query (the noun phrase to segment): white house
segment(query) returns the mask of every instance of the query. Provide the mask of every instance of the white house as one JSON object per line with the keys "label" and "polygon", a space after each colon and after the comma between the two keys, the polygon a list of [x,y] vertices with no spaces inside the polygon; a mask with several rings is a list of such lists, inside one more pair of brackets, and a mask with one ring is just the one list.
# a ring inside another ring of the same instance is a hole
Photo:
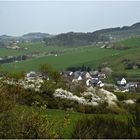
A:
{"label": "white house", "polygon": [[103,87],[104,85],[105,84],[101,82],[103,81],[100,81],[96,84],[100,87]]}
{"label": "white house", "polygon": [[91,78],[93,79],[88,79],[86,82],[87,87],[88,86],[92,85],[93,86],[103,87],[104,86],[104,82],[103,84],[101,80],[100,82],[100,80],[96,78]]}
{"label": "white house", "polygon": [[127,84],[127,82],[125,78],[121,78],[123,79],[121,81],[117,81],[117,84],[123,86]]}
{"label": "white house", "polygon": [[90,80],[89,78],[86,82],[86,85],[89,86],[90,86]]}
{"label": "white house", "polygon": [[72,71],[68,74],[71,76],[72,76],[73,72]]}
{"label": "white house", "polygon": [[82,77],[80,75],[77,80],[80,81],[82,80]]}

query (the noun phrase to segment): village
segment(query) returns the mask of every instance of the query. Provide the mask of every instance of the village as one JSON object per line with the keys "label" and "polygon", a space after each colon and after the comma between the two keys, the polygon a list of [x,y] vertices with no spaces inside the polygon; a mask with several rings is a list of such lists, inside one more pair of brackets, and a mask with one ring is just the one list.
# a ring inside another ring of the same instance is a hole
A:
{"label": "village", "polygon": [[[65,79],[69,81],[73,86],[78,83],[82,82],[83,83],[85,87],[95,87],[102,88],[108,90],[110,90],[114,92],[133,93],[139,93],[139,91],[140,83],[136,81],[127,81],[127,79],[123,77],[120,79],[115,82],[117,83],[110,83],[106,82],[106,80],[108,77],[105,73],[101,72],[97,71],[99,70],[91,71],[72,71],[67,70],[60,72],[60,75]],[[47,74],[43,74],[40,72],[31,71],[26,73],[24,79],[20,79],[18,82],[19,84],[25,88],[30,88],[36,90],[34,91],[39,91],[42,83],[45,81],[43,80],[50,80],[49,76]],[[12,84],[14,84],[14,80],[9,79],[7,82],[7,83]],[[2,80],[2,75],[1,78]]]}

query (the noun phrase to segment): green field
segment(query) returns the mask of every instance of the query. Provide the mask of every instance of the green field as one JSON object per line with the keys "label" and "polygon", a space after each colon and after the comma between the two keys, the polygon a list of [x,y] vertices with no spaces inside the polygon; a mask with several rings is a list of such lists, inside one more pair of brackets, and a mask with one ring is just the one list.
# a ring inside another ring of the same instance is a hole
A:
{"label": "green field", "polygon": [[140,47],[140,37],[136,37],[128,39],[121,41],[117,42],[116,44],[120,45],[124,45],[130,47]]}
{"label": "green field", "polygon": [[[100,115],[98,114],[87,114],[70,111],[67,111],[55,109],[46,109],[46,110],[35,107],[22,106],[18,106],[16,109],[16,110],[26,112],[31,112],[31,111],[39,113],[41,115],[46,115],[50,121],[53,121],[54,125],[54,129],[58,130],[62,130],[63,138],[71,138],[71,134],[75,126],[77,121],[82,118],[87,117],[93,117],[97,115]],[[125,114],[118,115],[108,114],[100,114],[105,116],[108,117],[114,116],[117,119],[126,119],[128,116]],[[65,116],[69,116],[68,118],[69,120],[67,125],[65,127],[64,123],[64,120]]]}
{"label": "green field", "polygon": [[0,48],[0,57],[9,56],[14,56],[25,55],[35,53],[39,53],[48,54],[53,52],[60,53],[69,53],[75,51],[80,51],[86,48],[91,47],[91,46],[82,47],[78,47],[74,48],[61,46],[46,46],[43,42],[39,42],[33,43],[29,42],[27,43],[20,43],[18,46],[22,49],[13,50],[15,49],[5,48]]}
{"label": "green field", "polygon": [[2,65],[4,70],[12,72],[17,71],[29,71],[38,70],[39,65],[42,64],[48,63],[55,67],[55,68],[59,70],[63,70],[68,67],[73,66],[81,66],[82,64],[90,66],[93,68],[97,68],[99,66],[103,63],[107,63],[113,70],[122,73],[127,73],[129,77],[130,76],[139,76],[139,70],[125,70],[122,62],[124,59],[128,59],[132,60],[136,62],[139,62],[140,58],[139,51],[140,53],[140,48],[129,49],[127,50],[122,51],[109,49],[91,48],[87,48],[85,49],[81,49],[81,51],[76,50],[56,57],[57,56],[47,56],[31,59],[33,60],[29,60],[15,63],[7,64]]}
{"label": "green field", "polygon": [[11,49],[4,48],[0,48],[0,57],[9,56],[17,56],[21,55],[26,54],[26,51],[15,50]]}
{"label": "green field", "polygon": [[123,64],[123,60],[128,59],[136,63],[140,63],[140,37],[136,37],[138,38],[132,38],[125,40],[117,42],[116,41],[117,44],[131,46],[129,47],[131,48],[122,50],[110,49],[103,49],[92,46],[78,47],[72,48],[56,46],[45,46],[44,42],[36,43],[21,43],[19,46],[22,48],[27,48],[27,50],[22,51],[16,50],[2,49],[1,47],[0,56],[9,55],[13,55],[30,54],[34,52],[36,52],[48,54],[51,52],[55,52],[59,55],[57,56],[52,55],[50,56],[45,56],[34,58],[33,59],[15,63],[6,64],[2,65],[3,69],[7,71],[13,72],[18,71],[29,71],[38,70],[39,65],[42,64],[48,63],[52,65],[54,67],[59,70],[63,70],[68,67],[73,66],[80,66],[84,64],[84,65],[91,66],[93,69],[96,68],[102,64],[105,63],[115,71],[119,73],[126,73],[131,77],[136,76],[140,77],[140,70],[125,70],[125,65]]}
{"label": "green field", "polygon": [[0,48],[0,55],[1,57],[6,56],[14,56],[25,55],[30,54],[36,52],[44,52],[45,51],[46,53],[47,49],[44,44],[45,43],[20,43],[18,46],[22,49],[13,50],[15,49],[5,48]]}
{"label": "green field", "polygon": [[93,67],[96,67],[100,65],[101,61],[103,64],[104,60],[104,59],[109,58],[107,57],[111,58],[115,56],[120,52],[116,50],[106,49],[96,48],[92,47],[89,48],[81,49],[80,51],[78,50],[72,51],[68,53],[56,56],[46,56],[37,58],[30,60],[14,63],[8,64],[4,64],[3,66],[5,70],[16,71],[26,71],[37,70],[40,64],[48,63],[55,67],[56,69],[61,70],[62,70],[68,67],[72,66],[76,66],[84,64],[88,64],[88,62],[92,62],[89,64]]}

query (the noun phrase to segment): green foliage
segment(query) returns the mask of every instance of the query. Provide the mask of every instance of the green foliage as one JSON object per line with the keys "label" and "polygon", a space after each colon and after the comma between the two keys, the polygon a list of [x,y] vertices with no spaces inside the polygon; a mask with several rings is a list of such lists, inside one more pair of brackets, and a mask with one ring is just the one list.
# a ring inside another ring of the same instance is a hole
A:
{"label": "green foliage", "polygon": [[93,33],[78,33],[68,32],[70,33],[60,34],[50,38],[45,38],[44,40],[47,46],[48,45],[56,45],[61,46],[61,45],[69,47],[81,46],[85,45],[89,45],[95,43],[97,41],[107,41],[109,40],[108,37],[101,35]]}
{"label": "green foliage", "polygon": [[47,75],[51,75],[52,71],[53,71],[53,67],[49,64],[42,64],[41,66],[40,64],[39,70],[42,74]]}
{"label": "green foliage", "polygon": [[22,72],[17,72],[9,73],[11,72],[7,73],[7,78],[8,78],[18,81],[16,80],[23,79],[25,77],[25,73],[21,71]]}
{"label": "green foliage", "polygon": [[41,66],[40,64],[39,70],[42,74],[44,77],[49,77],[52,81],[53,79],[56,83],[60,80],[60,76],[59,72],[56,71],[52,66],[53,65],[47,64],[42,64]]}
{"label": "green foliage", "polygon": [[96,116],[93,118],[86,118],[79,120],[75,127],[72,137],[72,138],[83,139],[92,139],[97,138],[102,139],[107,138],[105,139],[116,138],[137,138],[137,131],[134,125],[133,119],[129,118],[125,120],[118,120],[113,117]]}
{"label": "green foliage", "polygon": [[10,96],[8,96],[4,90],[3,86],[0,82],[0,113],[7,111],[11,111],[11,110],[15,105],[14,99]]}
{"label": "green foliage", "polygon": [[127,77],[127,73],[114,72],[113,71],[112,76],[114,79],[121,79],[123,77],[127,78],[125,77]]}
{"label": "green foliage", "polygon": [[41,87],[41,92],[46,95],[52,97],[54,92],[56,88],[56,85],[53,81],[49,80],[50,81],[47,80],[45,81],[44,81]]}
{"label": "green foliage", "polygon": [[128,93],[130,94],[124,93],[114,93],[117,97],[119,101],[128,100],[130,99],[135,100],[139,98],[140,96],[139,94],[133,93]]}
{"label": "green foliage", "polygon": [[[135,114],[136,120],[136,124],[140,129],[140,96],[139,98],[137,98],[136,103]],[[140,133],[139,134],[140,136]]]}
{"label": "green foliage", "polygon": [[56,133],[54,133],[52,129],[51,130],[53,124],[50,122],[48,120],[46,116],[42,116],[39,114],[35,113],[25,114],[23,111],[21,114],[14,112],[13,114],[5,113],[3,117],[3,113],[0,117],[0,134],[0,138],[8,138],[25,139],[29,139],[52,138],[57,138],[60,136]]}
{"label": "green foliage", "polygon": [[7,95],[7,92],[4,92],[3,88],[0,88],[0,138],[3,139],[27,139],[53,138],[60,138],[59,134],[52,129],[53,123],[48,120],[46,116],[43,116],[37,113],[33,112],[28,113],[23,111],[22,112],[18,112],[16,108],[16,101],[11,95]]}
{"label": "green foliage", "polygon": [[115,90],[114,86],[104,86],[104,89],[111,92],[114,92],[114,88]]}

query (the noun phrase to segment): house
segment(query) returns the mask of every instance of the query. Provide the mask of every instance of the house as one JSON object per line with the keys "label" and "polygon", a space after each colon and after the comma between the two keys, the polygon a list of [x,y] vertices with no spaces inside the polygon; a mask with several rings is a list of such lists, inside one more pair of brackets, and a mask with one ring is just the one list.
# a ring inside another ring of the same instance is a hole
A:
{"label": "house", "polygon": [[73,79],[77,79],[82,80],[82,72],[80,71],[75,71],[72,76],[73,76]]}
{"label": "house", "polygon": [[82,76],[80,76],[76,79],[79,81],[83,80]]}
{"label": "house", "polygon": [[128,82],[127,85],[126,85],[130,92],[136,92],[136,91],[138,87],[138,82]]}
{"label": "house", "polygon": [[137,88],[138,87],[138,83],[136,82],[128,82],[126,86],[129,88]]}
{"label": "house", "polygon": [[103,87],[105,85],[102,83],[103,82],[98,79],[100,78],[91,78],[90,80],[89,78],[86,82],[86,85],[89,86],[94,86]]}
{"label": "house", "polygon": [[82,71],[84,72],[81,72],[81,76],[83,80],[86,80],[92,78],[89,72],[86,71]]}
{"label": "house", "polygon": [[32,78],[36,77],[36,72],[32,71],[26,74],[27,79],[28,78]]}
{"label": "house", "polygon": [[67,77],[68,76],[72,76],[73,72],[71,71],[63,71],[59,74],[66,76]]}
{"label": "house", "polygon": [[99,79],[105,79],[106,78],[106,74],[102,73],[99,73],[98,75]]}
{"label": "house", "polygon": [[92,76],[100,74],[99,73],[99,71],[97,70],[93,71],[90,71],[90,75]]}
{"label": "house", "polygon": [[73,72],[71,70],[69,74],[71,77],[73,74]]}
{"label": "house", "polygon": [[91,78],[91,76],[89,72],[87,72],[86,71],[85,76],[86,79]]}
{"label": "house", "polygon": [[127,83],[126,79],[124,78],[123,77],[121,81],[117,81],[117,84],[120,86],[125,86]]}

